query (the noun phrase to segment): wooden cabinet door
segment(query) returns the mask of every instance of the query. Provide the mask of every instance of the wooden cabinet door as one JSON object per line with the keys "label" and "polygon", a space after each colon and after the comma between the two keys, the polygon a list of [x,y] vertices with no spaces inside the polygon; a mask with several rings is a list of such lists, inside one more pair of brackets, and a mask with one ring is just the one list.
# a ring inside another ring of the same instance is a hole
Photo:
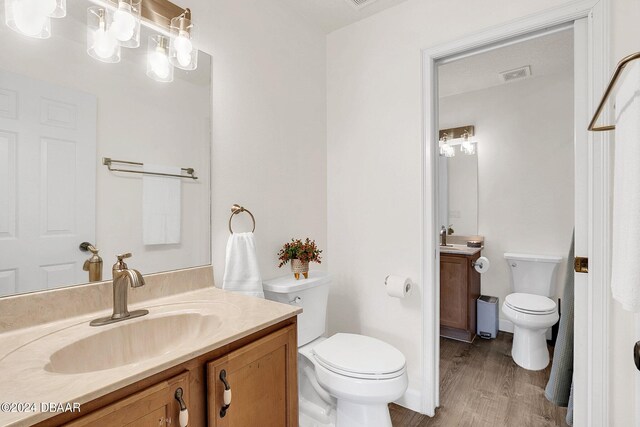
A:
{"label": "wooden cabinet door", "polygon": [[188,373],[184,373],[143,390],[64,425],[68,427],[171,427],[178,426],[179,403],[175,398],[175,391],[179,388],[183,389],[183,398],[189,409],[189,388]]}
{"label": "wooden cabinet door", "polygon": [[[297,346],[296,325],[291,325],[207,364],[208,427],[298,427],[297,383]],[[222,370],[226,375],[226,380],[231,390],[231,403],[225,413],[221,413],[224,403],[223,393],[226,387],[220,377]]]}
{"label": "wooden cabinet door", "polygon": [[452,256],[441,254],[440,261],[440,322],[441,326],[466,330],[468,317],[467,286],[467,266],[468,262],[466,257]]}

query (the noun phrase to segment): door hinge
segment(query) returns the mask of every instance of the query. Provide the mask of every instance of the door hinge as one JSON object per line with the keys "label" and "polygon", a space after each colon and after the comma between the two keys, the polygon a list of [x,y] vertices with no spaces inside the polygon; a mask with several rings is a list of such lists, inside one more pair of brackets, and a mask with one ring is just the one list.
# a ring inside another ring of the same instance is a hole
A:
{"label": "door hinge", "polygon": [[574,271],[577,273],[588,273],[588,257],[575,257],[574,262]]}

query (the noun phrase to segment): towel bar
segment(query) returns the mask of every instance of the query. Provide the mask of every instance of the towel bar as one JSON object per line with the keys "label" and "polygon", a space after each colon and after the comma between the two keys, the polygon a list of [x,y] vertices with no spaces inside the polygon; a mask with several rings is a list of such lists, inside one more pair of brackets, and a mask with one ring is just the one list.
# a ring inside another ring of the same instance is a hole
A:
{"label": "towel bar", "polygon": [[615,129],[615,125],[605,125],[596,127],[595,125],[603,110],[605,105],[613,90],[619,78],[627,64],[635,60],[640,59],[640,52],[638,52],[623,58],[617,65],[615,70],[605,91],[593,117],[588,127],[588,131],[607,131]]}
{"label": "towel bar", "polygon": [[229,221],[229,230],[232,235],[234,233],[232,227],[232,220],[234,216],[234,215],[238,214],[242,212],[245,212],[249,214],[253,222],[253,227],[252,232],[255,232],[256,224],[255,218],[251,212],[243,207],[237,204],[233,204],[231,208],[231,215]]}
{"label": "towel bar", "polygon": [[107,166],[108,170],[114,172],[121,172],[143,174],[162,176],[176,177],[181,178],[189,178],[195,180],[199,179],[194,174],[195,172],[193,168],[181,168],[181,170],[186,172],[189,175],[183,175],[171,174],[156,172],[151,172],[139,170],[130,170],[124,169],[112,168],[112,163],[128,164],[130,165],[143,166],[143,163],[111,159],[111,158],[106,157],[102,159],[103,165]]}

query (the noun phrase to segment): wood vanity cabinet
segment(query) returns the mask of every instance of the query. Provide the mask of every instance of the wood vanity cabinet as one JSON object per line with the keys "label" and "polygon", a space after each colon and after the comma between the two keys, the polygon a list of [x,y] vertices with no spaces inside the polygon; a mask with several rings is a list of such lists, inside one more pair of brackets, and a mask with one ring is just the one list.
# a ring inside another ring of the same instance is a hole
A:
{"label": "wood vanity cabinet", "polygon": [[474,255],[440,253],[440,335],[445,337],[468,342],[472,342],[476,335],[476,301],[480,294],[480,274],[473,268],[473,264],[480,256],[479,252]]}
{"label": "wood vanity cabinet", "polygon": [[[208,427],[242,427],[246,426],[277,427],[297,425],[297,396],[287,392],[289,380],[297,377],[297,367],[286,360],[297,358],[297,345],[288,345],[291,341],[290,331],[282,330],[207,364],[208,420]],[[225,379],[231,389],[232,395],[231,403],[225,412],[223,397],[225,386],[221,378],[221,372],[225,372]]]}
{"label": "wood vanity cabinet", "polygon": [[[99,427],[178,427],[179,402],[175,399],[176,389],[183,388],[183,397],[189,412],[189,427],[213,426],[218,427],[298,427],[297,352],[297,319],[293,317],[198,357],[113,392],[81,406],[82,413],[63,413],[41,422],[35,426]],[[222,417],[224,383],[219,379],[222,369],[226,374],[226,379],[231,389],[231,403]]]}

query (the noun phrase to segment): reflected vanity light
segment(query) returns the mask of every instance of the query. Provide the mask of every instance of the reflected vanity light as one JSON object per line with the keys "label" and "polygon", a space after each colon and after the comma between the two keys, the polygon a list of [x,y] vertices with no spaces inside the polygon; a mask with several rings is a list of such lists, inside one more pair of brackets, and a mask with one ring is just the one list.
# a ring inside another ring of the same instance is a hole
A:
{"label": "reflected vanity light", "polygon": [[29,37],[44,39],[51,37],[51,23],[50,18],[61,18],[66,16],[66,0],[5,0],[5,22],[7,26],[18,33]]}
{"label": "reflected vanity light", "polygon": [[467,155],[472,155],[476,154],[477,146],[477,141],[473,138],[475,133],[473,125],[441,130],[439,132],[439,140],[440,156],[449,157],[454,157],[456,154],[455,146],[460,146],[460,152]]}

